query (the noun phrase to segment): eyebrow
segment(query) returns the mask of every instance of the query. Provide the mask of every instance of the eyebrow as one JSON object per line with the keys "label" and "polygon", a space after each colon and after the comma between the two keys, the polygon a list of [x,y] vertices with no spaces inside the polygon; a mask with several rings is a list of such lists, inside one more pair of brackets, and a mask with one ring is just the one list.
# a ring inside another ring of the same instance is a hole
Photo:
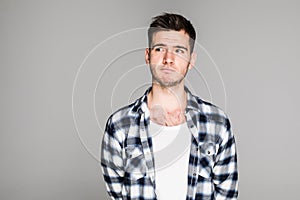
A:
{"label": "eyebrow", "polygon": [[168,45],[161,43],[159,43],[154,45],[153,44],[152,48],[159,46],[164,46],[164,47]]}
{"label": "eyebrow", "polygon": [[174,46],[177,48],[183,49],[187,51],[189,50],[185,47],[180,45],[179,45]]}
{"label": "eyebrow", "polygon": [[[162,46],[165,47],[168,45],[161,43],[159,43],[152,46],[152,48],[154,48],[158,46]],[[180,45],[177,45],[173,47],[183,49],[187,51],[189,50],[185,47]]]}

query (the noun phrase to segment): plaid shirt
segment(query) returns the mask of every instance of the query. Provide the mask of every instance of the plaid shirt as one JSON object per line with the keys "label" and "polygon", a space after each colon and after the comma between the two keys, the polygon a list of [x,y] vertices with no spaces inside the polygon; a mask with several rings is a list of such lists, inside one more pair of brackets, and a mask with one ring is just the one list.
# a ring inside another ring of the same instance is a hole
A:
{"label": "plaid shirt", "polygon": [[[101,155],[101,165],[108,194],[112,199],[125,200],[137,200],[141,199],[146,200],[153,200],[157,199],[155,189],[155,163],[152,145],[152,140],[148,133],[148,129],[150,118],[150,113],[147,106],[147,96],[151,88],[149,88],[143,96],[132,104],[120,109],[110,116],[107,122],[102,142]],[[187,187],[186,200],[236,199],[238,195],[237,187],[238,183],[237,158],[235,140],[231,130],[230,123],[224,112],[215,106],[202,100],[191,94],[189,90],[185,88],[187,95],[187,106],[185,112],[188,127],[192,135],[190,150],[188,173],[188,183]]]}

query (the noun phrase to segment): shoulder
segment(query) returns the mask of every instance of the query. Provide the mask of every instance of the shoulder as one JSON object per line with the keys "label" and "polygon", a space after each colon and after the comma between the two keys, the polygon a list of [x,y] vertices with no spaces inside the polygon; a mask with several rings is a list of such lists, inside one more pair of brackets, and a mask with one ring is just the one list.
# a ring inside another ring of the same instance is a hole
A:
{"label": "shoulder", "polygon": [[134,107],[135,103],[131,103],[133,104],[130,104],[120,108],[114,112],[110,115],[107,121],[107,125],[113,126],[115,130],[116,129],[123,129],[129,126],[136,117],[138,113],[134,110],[135,106]]}
{"label": "shoulder", "polygon": [[207,101],[205,101],[200,98],[196,96],[194,96],[198,104],[200,112],[200,116],[201,115],[206,118],[209,122],[217,125],[224,126],[226,129],[230,129],[231,125],[230,126],[230,121],[228,116],[223,109],[212,103]]}
{"label": "shoulder", "polygon": [[132,103],[123,107],[120,108],[110,115],[107,122],[113,124],[119,128],[123,128],[125,125],[125,127],[133,123],[137,123],[136,120],[138,116],[140,116],[143,106],[144,108],[147,101],[147,95],[151,88],[149,88],[144,94],[144,95],[137,99]]}
{"label": "shoulder", "polygon": [[136,124],[136,120],[137,112],[134,112],[133,109],[134,108],[133,104],[130,104],[119,109],[110,115],[107,120],[104,133],[104,137],[109,138],[118,142],[120,146],[123,146],[123,144],[127,137],[127,133],[129,132],[130,127],[134,124]]}

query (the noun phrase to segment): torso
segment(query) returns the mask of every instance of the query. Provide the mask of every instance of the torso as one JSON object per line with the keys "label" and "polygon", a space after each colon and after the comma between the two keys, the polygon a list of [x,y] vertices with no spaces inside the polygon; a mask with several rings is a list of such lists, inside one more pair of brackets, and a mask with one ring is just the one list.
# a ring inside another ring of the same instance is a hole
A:
{"label": "torso", "polygon": [[159,125],[151,121],[149,128],[150,134],[152,137],[154,158],[155,162],[155,170],[156,174],[155,178],[156,186],[156,192],[159,200],[169,199],[180,200],[185,199],[187,190],[188,165],[189,161],[189,153],[191,139],[191,135],[189,131],[186,123],[181,124],[176,126],[172,126],[168,127]]}

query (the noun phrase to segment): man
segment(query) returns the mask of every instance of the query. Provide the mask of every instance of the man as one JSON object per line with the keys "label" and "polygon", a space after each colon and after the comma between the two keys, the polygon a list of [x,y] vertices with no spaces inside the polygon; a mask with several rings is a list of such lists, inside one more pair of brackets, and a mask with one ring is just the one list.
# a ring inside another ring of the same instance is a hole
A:
{"label": "man", "polygon": [[[184,79],[187,73],[195,64],[196,56],[193,50],[196,33],[191,23],[181,15],[165,13],[154,18],[148,30],[149,47],[145,51],[145,59],[150,68],[152,76],[152,85],[143,96],[132,104],[120,109],[110,116],[107,122],[102,144],[101,159],[101,164],[108,193],[112,199],[153,199],[166,200],[187,199],[191,200],[210,199],[236,199],[238,194],[237,188],[238,178],[236,149],[234,136],[231,131],[230,123],[224,112],[217,107],[193,95],[184,85]],[[179,155],[175,159],[170,158],[174,152]],[[173,141],[177,141],[176,146],[172,145]]]}

